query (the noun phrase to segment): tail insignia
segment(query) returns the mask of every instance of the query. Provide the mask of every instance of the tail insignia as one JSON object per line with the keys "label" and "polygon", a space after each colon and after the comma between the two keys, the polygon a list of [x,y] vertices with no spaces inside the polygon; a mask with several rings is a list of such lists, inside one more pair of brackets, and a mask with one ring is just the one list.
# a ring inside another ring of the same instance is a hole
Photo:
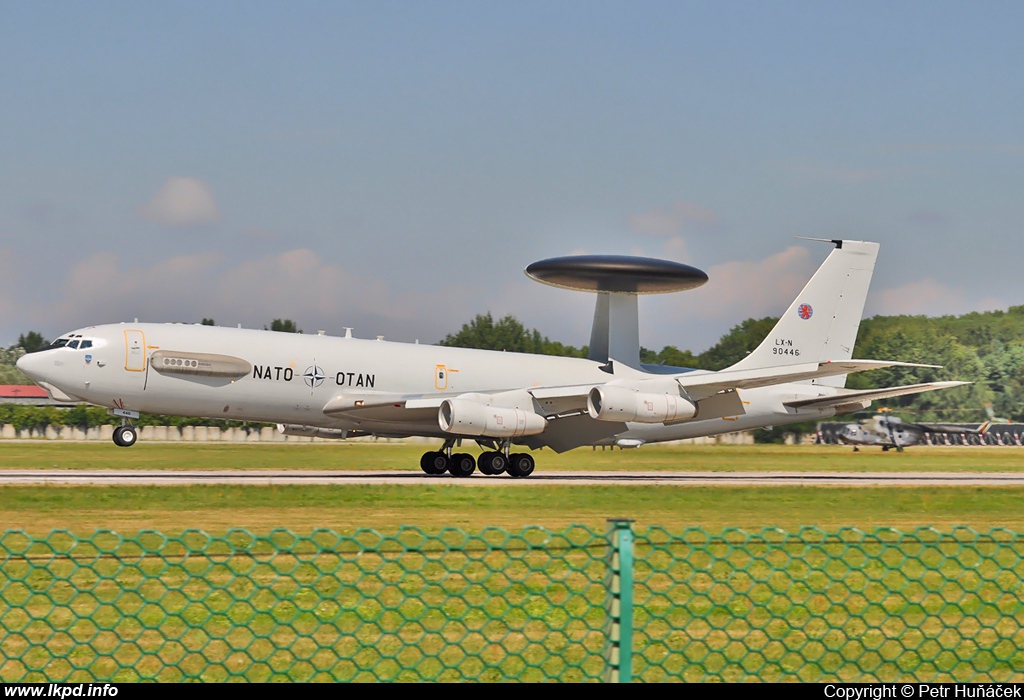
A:
{"label": "tail insignia", "polygon": [[809,304],[805,303],[798,306],[798,313],[801,319],[808,320],[812,317],[813,313],[813,307]]}

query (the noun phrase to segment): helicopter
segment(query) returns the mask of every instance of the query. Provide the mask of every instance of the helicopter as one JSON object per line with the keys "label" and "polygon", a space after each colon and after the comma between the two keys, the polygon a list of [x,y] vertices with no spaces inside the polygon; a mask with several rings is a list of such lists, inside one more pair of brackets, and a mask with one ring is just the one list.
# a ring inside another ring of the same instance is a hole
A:
{"label": "helicopter", "polygon": [[859,451],[859,446],[880,446],[883,452],[893,448],[902,453],[904,447],[929,442],[929,436],[939,434],[960,435],[965,445],[968,435],[978,435],[983,439],[993,424],[1008,424],[1009,420],[995,417],[991,404],[984,404],[988,419],[976,428],[968,428],[958,424],[930,423],[913,423],[892,415],[892,408],[882,408],[870,419],[862,422],[846,424],[835,436],[841,443],[853,445],[854,451]]}

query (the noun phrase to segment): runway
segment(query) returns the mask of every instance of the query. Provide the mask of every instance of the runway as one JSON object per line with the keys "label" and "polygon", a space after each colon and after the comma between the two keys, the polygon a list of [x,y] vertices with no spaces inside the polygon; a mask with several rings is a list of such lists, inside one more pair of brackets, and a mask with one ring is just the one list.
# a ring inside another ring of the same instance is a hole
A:
{"label": "runway", "polygon": [[902,486],[1024,486],[1024,473],[913,472],[735,472],[575,471],[571,472],[537,471],[529,478],[517,479],[506,476],[486,476],[476,473],[466,478],[456,478],[449,475],[433,476],[410,471],[248,470],[73,470],[68,469],[24,470],[0,470],[0,485],[100,485],[123,486],[242,485],[439,485],[493,487],[526,487],[538,485],[673,486]]}

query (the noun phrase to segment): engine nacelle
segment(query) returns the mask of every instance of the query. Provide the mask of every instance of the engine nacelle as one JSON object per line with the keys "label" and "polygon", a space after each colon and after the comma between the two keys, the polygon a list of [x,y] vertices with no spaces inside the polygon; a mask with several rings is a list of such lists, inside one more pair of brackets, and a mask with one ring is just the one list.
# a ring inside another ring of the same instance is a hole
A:
{"label": "engine nacelle", "polygon": [[288,436],[315,437],[329,439],[344,439],[357,436],[357,431],[353,431],[304,425],[290,424],[277,424],[277,430],[282,434]]}
{"label": "engine nacelle", "polygon": [[697,405],[680,396],[673,394],[640,393],[624,387],[604,385],[592,388],[588,396],[588,412],[592,419],[619,422],[661,423],[686,420],[694,417],[697,412]]}
{"label": "engine nacelle", "polygon": [[545,418],[535,412],[513,408],[506,408],[491,406],[473,400],[456,398],[443,400],[438,415],[439,426],[446,432],[459,435],[510,438],[541,433],[545,430],[547,422]]}

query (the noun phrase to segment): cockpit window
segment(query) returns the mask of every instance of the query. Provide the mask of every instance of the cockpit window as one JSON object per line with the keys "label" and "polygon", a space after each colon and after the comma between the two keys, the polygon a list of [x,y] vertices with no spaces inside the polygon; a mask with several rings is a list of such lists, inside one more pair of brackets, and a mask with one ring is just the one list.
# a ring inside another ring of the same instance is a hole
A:
{"label": "cockpit window", "polygon": [[70,349],[82,349],[94,347],[94,341],[90,339],[84,341],[81,334],[72,334],[65,337],[57,338],[45,347],[36,352],[39,352],[66,347]]}

